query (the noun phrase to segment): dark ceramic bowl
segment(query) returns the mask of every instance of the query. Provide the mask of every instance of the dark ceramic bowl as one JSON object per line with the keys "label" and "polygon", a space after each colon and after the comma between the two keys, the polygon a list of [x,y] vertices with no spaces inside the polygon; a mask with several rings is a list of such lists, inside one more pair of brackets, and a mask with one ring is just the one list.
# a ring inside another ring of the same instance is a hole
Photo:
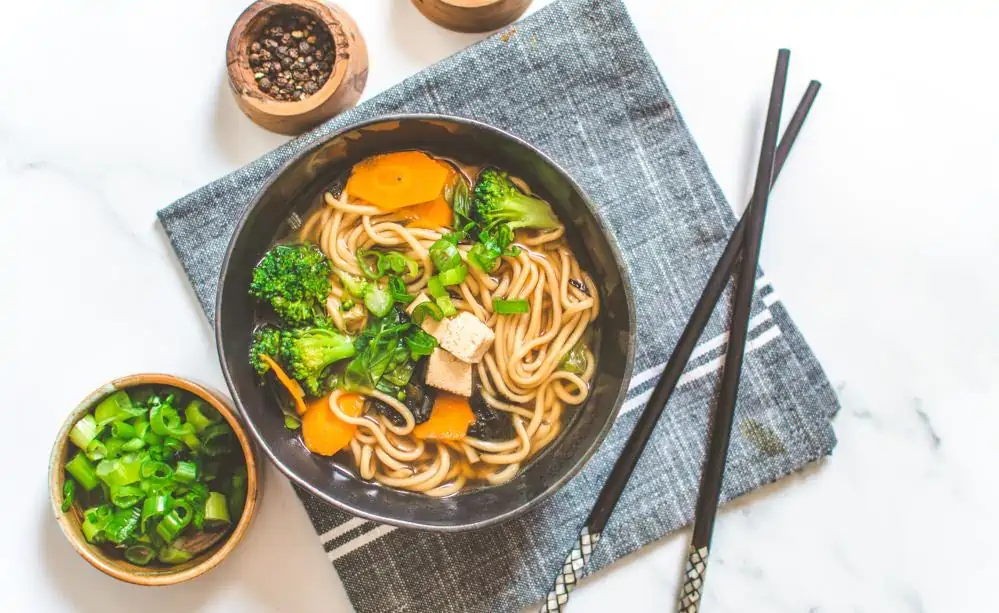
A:
{"label": "dark ceramic bowl", "polygon": [[[298,153],[263,186],[238,224],[223,263],[216,302],[216,333],[221,365],[234,400],[254,436],[279,469],[304,489],[353,515],[397,526],[442,531],[467,530],[506,521],[535,507],[576,474],[600,444],[616,418],[630,378],[634,355],[635,311],[623,260],[614,240],[581,188],[553,161],[526,142],[490,126],[470,120],[440,116],[411,115],[386,117],[350,126]],[[582,264],[600,287],[602,311],[597,323],[599,327],[598,368],[588,400],[570,416],[558,438],[510,482],[441,499],[391,489],[359,480],[333,465],[330,460],[307,452],[296,432],[285,429],[281,411],[266,387],[261,387],[246,360],[254,321],[254,303],[246,293],[253,268],[275,239],[288,233],[287,219],[292,212],[303,213],[356,162],[374,154],[414,148],[469,162],[493,164],[522,178],[551,204],[570,229],[570,241]]]}

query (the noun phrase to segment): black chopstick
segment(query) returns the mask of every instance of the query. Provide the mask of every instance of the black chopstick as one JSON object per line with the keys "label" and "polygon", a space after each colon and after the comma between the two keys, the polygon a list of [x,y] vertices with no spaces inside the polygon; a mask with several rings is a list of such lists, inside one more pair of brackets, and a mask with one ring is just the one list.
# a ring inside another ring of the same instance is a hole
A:
{"label": "black chopstick", "polygon": [[[543,613],[561,612],[568,600],[569,593],[581,576],[584,567],[628,481],[703,331],[726,285],[740,254],[748,216],[744,214],[717,263],[701,295],[647,404],[604,485],[573,547],[567,556],[540,610]],[[784,133],[778,148],[773,180],[778,177],[821,86],[820,82],[812,80],[809,85]]]}
{"label": "black chopstick", "polygon": [[788,69],[790,51],[781,48],[778,56],[768,109],[754,191],[747,214],[743,250],[737,278],[728,344],[717,406],[714,416],[706,462],[702,475],[700,490],[695,512],[695,520],[684,577],[679,596],[678,609],[679,613],[697,613],[700,605],[714,524],[720,497],[744,355],[765,217],[774,170],[778,132]]}

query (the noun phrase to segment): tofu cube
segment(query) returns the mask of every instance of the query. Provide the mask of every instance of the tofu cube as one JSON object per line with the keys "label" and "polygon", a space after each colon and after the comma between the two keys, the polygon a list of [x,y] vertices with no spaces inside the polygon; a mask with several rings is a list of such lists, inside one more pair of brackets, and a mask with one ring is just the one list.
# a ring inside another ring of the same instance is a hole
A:
{"label": "tofu cube", "polygon": [[435,348],[429,357],[426,374],[426,384],[451,393],[467,397],[472,396],[472,364],[459,360],[449,353],[439,348]]}
{"label": "tofu cube", "polygon": [[475,316],[468,312],[462,312],[455,317],[447,321],[447,325],[438,338],[439,345],[448,351],[461,361],[469,363],[476,363],[480,362],[493,343],[495,336],[492,330]]}
{"label": "tofu cube", "polygon": [[[437,321],[430,316],[426,316],[421,324],[421,328],[436,339],[440,343],[448,324],[448,320]],[[407,307],[407,313],[411,315],[417,306],[422,303],[431,301],[427,294],[421,292],[417,298]]]}

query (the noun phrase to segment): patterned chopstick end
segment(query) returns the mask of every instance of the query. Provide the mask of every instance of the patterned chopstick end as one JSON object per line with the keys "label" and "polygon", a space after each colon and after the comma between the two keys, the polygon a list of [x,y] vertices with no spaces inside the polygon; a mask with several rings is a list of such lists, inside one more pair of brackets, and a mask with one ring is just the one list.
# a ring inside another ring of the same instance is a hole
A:
{"label": "patterned chopstick end", "polygon": [[688,552],[688,556],[678,604],[678,613],[698,613],[701,600],[708,557],[708,547],[697,548],[691,544]]}
{"label": "patterned chopstick end", "polygon": [[579,534],[576,543],[567,556],[551,590],[547,595],[538,613],[564,613],[570,592],[581,578],[585,567],[594,548],[600,539],[601,534],[597,532],[591,534],[588,527],[584,527]]}

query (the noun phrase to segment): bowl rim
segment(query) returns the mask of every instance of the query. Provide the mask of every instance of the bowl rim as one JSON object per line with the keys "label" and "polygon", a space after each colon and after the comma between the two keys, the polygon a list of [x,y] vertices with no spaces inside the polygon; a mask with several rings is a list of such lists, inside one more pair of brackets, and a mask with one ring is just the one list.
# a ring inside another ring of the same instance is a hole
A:
{"label": "bowl rim", "polygon": [[[116,378],[88,394],[70,413],[57,434],[49,459],[49,497],[52,511],[64,535],[79,555],[97,569],[118,580],[141,586],[162,586],[178,584],[195,578],[218,566],[242,540],[254,517],[260,490],[260,476],[254,443],[246,433],[244,425],[240,423],[237,412],[220,392],[209,386],[190,379],[163,373],[139,373]],[[240,444],[247,467],[247,497],[241,518],[227,538],[215,552],[193,565],[180,571],[146,575],[130,572],[106,561],[95,553],[93,546],[86,542],[79,530],[61,510],[63,500],[62,489],[65,477],[61,459],[65,450],[68,455],[69,434],[75,423],[101,400],[116,391],[149,384],[168,385],[188,391],[207,402],[223,416],[233,429]]]}
{"label": "bowl rim", "polygon": [[[391,113],[351,123],[324,136],[298,151],[271,173],[254,195],[238,220],[226,249],[218,280],[214,321],[216,348],[224,378],[236,408],[244,419],[247,427],[272,463],[292,482],[318,498],[356,517],[402,528],[439,532],[459,532],[478,529],[506,522],[537,507],[578,474],[600,447],[619,416],[633,372],[636,346],[637,318],[633,291],[626,263],[615,236],[587,193],[563,167],[531,143],[509,132],[478,120],[439,113]],[[505,513],[482,520],[454,525],[427,524],[415,521],[403,520],[362,510],[326,494],[290,469],[274,453],[254,422],[247,417],[224,356],[221,329],[224,288],[233,251],[248,219],[260,205],[263,196],[282,175],[303,158],[343,135],[372,125],[392,121],[427,121],[452,122],[488,132],[529,150],[560,175],[580,198],[596,222],[609,247],[618,270],[627,305],[628,334],[624,375],[610,412],[593,441],[573,466],[538,495]]]}

